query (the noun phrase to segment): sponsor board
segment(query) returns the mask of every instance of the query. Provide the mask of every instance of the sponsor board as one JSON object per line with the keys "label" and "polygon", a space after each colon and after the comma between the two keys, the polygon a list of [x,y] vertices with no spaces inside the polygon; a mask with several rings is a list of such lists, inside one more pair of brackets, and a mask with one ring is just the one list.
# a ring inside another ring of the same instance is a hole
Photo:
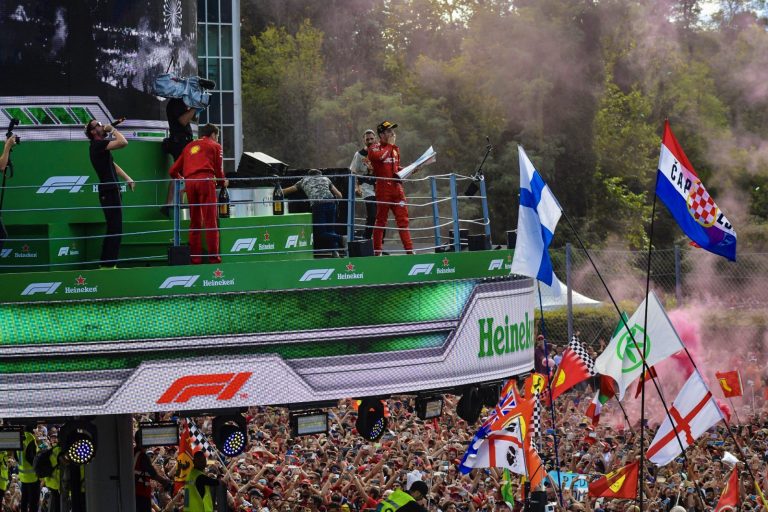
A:
{"label": "sponsor board", "polygon": [[159,289],[168,289],[179,286],[177,287],[191,288],[195,283],[200,276],[201,275],[192,275],[190,276],[174,276],[166,278],[163,282],[159,287]]}
{"label": "sponsor board", "polygon": [[350,261],[344,268],[344,272],[338,272],[336,276],[338,280],[360,280],[365,278],[364,272],[356,271],[356,265]]}
{"label": "sponsor board", "polygon": [[220,268],[216,268],[212,273],[213,279],[203,279],[203,287],[232,286],[236,284],[234,278],[225,278],[224,272]]}
{"label": "sponsor board", "polygon": [[242,238],[236,240],[230,250],[231,253],[237,253],[235,252],[245,251],[249,252],[252,251],[257,241],[257,238]]}

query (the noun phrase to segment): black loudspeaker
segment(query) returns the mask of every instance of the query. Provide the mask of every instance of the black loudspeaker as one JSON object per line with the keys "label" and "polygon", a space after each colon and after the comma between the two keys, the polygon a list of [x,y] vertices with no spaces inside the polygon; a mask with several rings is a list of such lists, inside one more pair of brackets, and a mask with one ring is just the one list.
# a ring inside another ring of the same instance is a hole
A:
{"label": "black loudspeaker", "polygon": [[191,264],[191,253],[189,245],[182,245],[180,246],[170,246],[168,249],[168,262],[170,266],[187,265]]}
{"label": "black loudspeaker", "polygon": [[358,257],[373,256],[374,253],[373,248],[373,243],[371,239],[363,239],[361,240],[354,240],[348,242],[348,252],[350,257]]}
{"label": "black loudspeaker", "polygon": [[[469,234],[469,229],[459,229],[460,249],[464,251],[467,247]],[[453,247],[454,241],[453,234],[453,230],[449,230],[449,236],[446,242]]]}
{"label": "black loudspeaker", "polygon": [[547,495],[546,491],[531,491],[530,505],[529,512],[545,512],[545,508],[547,503]]}
{"label": "black loudspeaker", "polygon": [[516,245],[516,230],[506,231],[507,235],[507,248],[510,249],[514,249]]}
{"label": "black loudspeaker", "polygon": [[473,235],[469,235],[468,240],[468,245],[469,251],[491,250],[491,242],[490,237],[485,234],[475,234]]}

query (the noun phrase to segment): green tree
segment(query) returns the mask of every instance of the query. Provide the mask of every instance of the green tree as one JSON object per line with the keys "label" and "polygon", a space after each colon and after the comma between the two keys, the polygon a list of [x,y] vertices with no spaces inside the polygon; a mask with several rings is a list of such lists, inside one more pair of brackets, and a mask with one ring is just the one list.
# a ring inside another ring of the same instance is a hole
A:
{"label": "green tree", "polygon": [[311,166],[318,157],[318,145],[309,143],[320,137],[312,132],[313,126],[310,122],[310,113],[323,93],[325,81],[324,61],[321,51],[323,37],[321,32],[314,28],[309,20],[305,20],[293,36],[281,27],[270,26],[259,35],[251,37],[250,47],[242,50],[242,69],[244,108],[244,130],[248,146],[255,147],[285,159],[295,166]]}

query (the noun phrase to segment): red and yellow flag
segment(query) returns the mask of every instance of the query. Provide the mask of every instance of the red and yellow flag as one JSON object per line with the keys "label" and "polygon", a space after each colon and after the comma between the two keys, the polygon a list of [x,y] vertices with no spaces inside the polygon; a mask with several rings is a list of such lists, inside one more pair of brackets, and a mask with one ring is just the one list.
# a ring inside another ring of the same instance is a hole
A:
{"label": "red and yellow flag", "polygon": [[727,510],[736,510],[739,504],[739,478],[736,466],[735,465],[718,502],[713,512],[719,512]]}
{"label": "red and yellow flag", "polygon": [[739,397],[743,395],[743,388],[739,370],[733,370],[735,371],[723,372],[716,372],[716,377],[726,398]]}
{"label": "red and yellow flag", "polygon": [[601,478],[589,484],[589,496],[594,497],[608,497],[615,498],[634,499],[637,495],[639,467],[639,460],[607,474]]}

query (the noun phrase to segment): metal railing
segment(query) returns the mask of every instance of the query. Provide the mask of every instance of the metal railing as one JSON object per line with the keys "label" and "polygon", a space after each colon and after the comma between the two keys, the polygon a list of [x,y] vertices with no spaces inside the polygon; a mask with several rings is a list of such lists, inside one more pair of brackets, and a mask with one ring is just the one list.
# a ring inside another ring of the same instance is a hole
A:
{"label": "metal railing", "polygon": [[[167,234],[168,245],[181,246],[184,238],[183,231],[198,231],[204,239],[206,231],[215,229],[220,232],[258,228],[294,228],[311,231],[316,227],[312,222],[280,223],[269,222],[265,216],[255,217],[262,221],[246,225],[219,225],[215,228],[182,228],[185,212],[192,206],[218,206],[218,202],[189,204],[183,201],[183,180],[141,180],[135,182],[136,187],[154,186],[158,197],[163,196],[168,184],[173,183],[174,204],[170,205],[157,201],[104,207],[98,204],[75,206],[64,205],[47,208],[38,208],[29,206],[5,208],[2,213],[8,226],[16,233],[23,231],[22,224],[13,224],[14,217],[42,211],[50,218],[49,225],[62,224],[104,224],[104,219],[100,216],[85,220],[64,220],[56,222],[56,215],[68,217],[82,211],[119,209],[123,212],[139,209],[146,209],[159,212],[137,221],[122,221],[124,226],[133,222],[169,221],[160,216],[159,209],[170,206],[170,226],[162,224],[134,231],[123,232],[119,235],[97,234],[59,236],[49,233],[44,236],[10,236],[4,241],[0,261],[0,270],[16,269],[39,270],[93,266],[106,262],[92,257],[77,261],[58,261],[52,249],[48,261],[14,264],[14,255],[21,243],[25,246],[44,243],[59,242],[69,244],[121,236],[121,245],[145,241]],[[459,251],[468,243],[459,234],[466,228],[490,236],[490,224],[485,182],[468,176],[452,173],[400,180],[406,189],[413,189],[414,194],[406,199],[405,205],[409,208],[409,227],[403,228],[391,225],[385,226],[387,234],[407,230],[413,233],[414,252]],[[368,228],[377,229],[356,212],[358,204],[362,208],[369,202],[387,205],[396,205],[401,203],[377,202],[355,196],[356,174],[334,175],[333,181],[347,180],[347,197],[322,200],[346,206],[346,220],[337,211],[336,222],[326,223],[339,235],[346,233],[346,241],[358,239],[356,231]],[[278,256],[289,254],[326,255],[334,249],[316,247],[310,242],[307,248],[293,247],[289,250],[277,247],[255,253],[220,249],[219,255],[223,257],[243,257],[256,254]],[[259,178],[230,178],[230,190],[273,187],[276,177]],[[167,253],[142,255],[119,258],[118,264],[141,265],[156,264],[167,260]],[[481,203],[482,218],[460,218],[460,201],[473,200]],[[33,194],[38,185],[6,186],[6,198],[16,194]],[[466,196],[458,194],[458,186],[474,180],[478,186],[480,195]],[[270,195],[268,199],[240,201],[236,205],[259,204],[272,210],[273,202]],[[290,214],[292,204],[306,203],[309,199],[284,198],[283,202]],[[291,183],[301,180],[305,176],[281,176],[280,183]],[[384,247],[387,253],[402,253],[406,250],[390,246]],[[246,182],[249,187],[238,187],[239,182]],[[448,193],[441,196],[438,191],[447,189]],[[27,225],[46,225],[44,221]],[[193,257],[207,257],[193,253]],[[184,181],[207,181],[188,179]],[[121,181],[118,186],[125,187]]]}

